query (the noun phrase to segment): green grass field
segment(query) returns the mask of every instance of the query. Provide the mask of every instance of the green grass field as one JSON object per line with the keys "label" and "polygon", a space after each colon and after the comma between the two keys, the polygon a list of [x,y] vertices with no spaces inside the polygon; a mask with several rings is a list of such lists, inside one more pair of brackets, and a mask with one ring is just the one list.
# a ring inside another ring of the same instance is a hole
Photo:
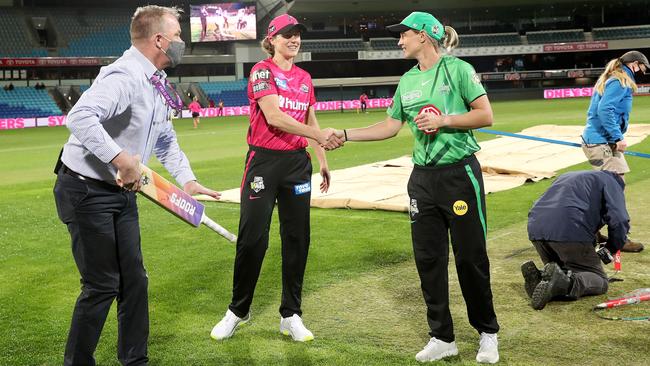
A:
{"label": "green grass field", "polygon": [[[193,229],[146,200],[140,198],[140,214],[145,264],[148,269],[151,325],[149,347],[150,365],[415,365],[414,355],[428,342],[425,308],[413,259],[407,214],[391,212],[312,209],[312,241],[303,296],[304,321],[317,337],[311,344],[296,344],[278,332],[281,264],[277,215],[272,222],[270,243],[252,309],[253,321],[239,329],[234,338],[218,344],[209,337],[210,330],[223,315],[230,300],[234,246],[207,229]],[[0,259],[0,365],[61,365],[73,304],[79,292],[79,276],[72,257],[68,232],[57,218],[52,195],[54,161],[69,132],[64,128],[40,128],[0,132]],[[529,308],[518,266],[525,260],[538,259],[526,236],[526,218],[533,201],[550,185],[550,180],[487,196],[489,252],[496,309],[502,329],[499,335],[502,365],[647,365],[648,322],[617,322],[598,319],[589,309],[607,296],[551,304],[541,312]],[[248,124],[245,118],[204,119],[196,131],[189,119],[175,122],[179,140],[202,184],[220,190],[239,187],[246,149],[245,135]],[[495,129],[513,132],[538,124],[583,124],[588,99],[494,103]],[[404,128],[396,138],[384,142],[352,143],[327,155],[332,170],[410,154],[412,135]],[[650,160],[631,157],[626,194],[635,238],[645,242],[650,235],[650,194]],[[444,365],[473,365],[479,335],[469,326],[453,263],[450,263],[450,298],[460,356],[438,363]],[[623,281],[611,285],[610,297],[650,285],[649,250],[623,256]],[[107,320],[95,357],[100,365],[117,365],[115,305]],[[381,120],[385,114],[379,111],[368,114],[326,113],[318,115],[322,127],[357,127]],[[227,228],[237,231],[239,205],[209,202],[208,215]],[[635,123],[648,123],[650,98],[637,97],[632,118]],[[619,310],[616,314],[650,315],[650,305],[643,304]],[[650,140],[631,147],[634,151],[650,152]],[[568,170],[589,169],[585,163]],[[160,171],[160,163],[152,161],[150,165]],[[478,134],[480,139],[492,139],[491,135]]]}

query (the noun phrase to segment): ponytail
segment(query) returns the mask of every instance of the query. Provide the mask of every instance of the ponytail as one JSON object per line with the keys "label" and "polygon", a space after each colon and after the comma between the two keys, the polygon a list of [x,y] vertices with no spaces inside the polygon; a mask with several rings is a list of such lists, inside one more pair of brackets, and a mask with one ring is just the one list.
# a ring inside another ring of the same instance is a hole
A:
{"label": "ponytail", "polygon": [[274,47],[271,43],[269,38],[267,37],[265,37],[261,42],[261,46],[265,53],[266,53],[272,57],[274,56]]}
{"label": "ponytail", "polygon": [[611,60],[606,66],[605,70],[600,76],[595,84],[594,89],[598,94],[602,96],[604,92],[606,82],[611,78],[615,78],[620,82],[623,87],[627,88],[631,88],[635,93],[637,90],[637,86],[635,82],[622,68],[623,64],[619,58]]}
{"label": "ponytail", "polygon": [[442,45],[448,53],[459,45],[459,37],[455,29],[450,26],[446,26],[444,27],[445,31],[445,34],[442,40]]}

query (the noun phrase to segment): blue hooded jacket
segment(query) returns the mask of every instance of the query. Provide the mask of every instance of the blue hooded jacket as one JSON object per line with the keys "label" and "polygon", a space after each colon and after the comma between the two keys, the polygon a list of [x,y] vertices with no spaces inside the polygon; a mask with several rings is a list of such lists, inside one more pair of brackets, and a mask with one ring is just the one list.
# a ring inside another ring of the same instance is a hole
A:
{"label": "blue hooded jacket", "polygon": [[[629,117],[632,107],[632,100],[633,90],[629,87],[623,87],[618,79],[614,78],[609,78],[606,82],[602,97],[594,89],[587,115],[587,121],[585,129],[582,136],[585,143],[590,144],[599,144],[614,143],[623,139],[629,123]],[[634,80],[634,74],[625,64],[622,69]]]}

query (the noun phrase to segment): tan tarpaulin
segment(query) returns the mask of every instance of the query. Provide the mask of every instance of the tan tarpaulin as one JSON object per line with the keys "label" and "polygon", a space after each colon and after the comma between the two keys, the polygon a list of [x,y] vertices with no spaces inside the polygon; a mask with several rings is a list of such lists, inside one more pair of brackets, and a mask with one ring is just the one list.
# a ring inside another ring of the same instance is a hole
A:
{"label": "tan tarpaulin", "polygon": [[[321,194],[318,189],[321,179],[319,173],[312,176],[312,206],[323,208],[379,209],[406,212],[408,208],[407,182],[413,165],[409,156],[333,171],[331,175],[332,179],[329,193]],[[517,187],[528,181],[537,181],[555,176],[556,171],[587,161],[580,148],[510,137],[498,137],[481,143],[481,150],[477,154],[483,170],[485,188],[488,193],[501,191]],[[584,126],[569,126],[541,125],[523,130],[520,134],[579,143]],[[643,140],[650,132],[650,125],[631,125],[626,135],[627,145],[633,145]],[[222,200],[228,202],[239,202],[239,187],[222,192]]]}

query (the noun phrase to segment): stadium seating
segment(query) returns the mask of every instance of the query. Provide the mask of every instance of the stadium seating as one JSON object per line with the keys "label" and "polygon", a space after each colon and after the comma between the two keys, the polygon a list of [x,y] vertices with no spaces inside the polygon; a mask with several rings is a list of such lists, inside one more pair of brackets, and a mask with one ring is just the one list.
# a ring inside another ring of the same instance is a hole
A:
{"label": "stadium seating", "polygon": [[125,10],[117,10],[105,9],[87,14],[80,13],[70,9],[50,9],[47,13],[57,29],[59,35],[67,38],[61,40],[68,46],[60,48],[59,55],[65,57],[102,56],[120,56],[130,45],[129,25],[130,21],[130,12]]}
{"label": "stadium seating", "polygon": [[242,80],[222,82],[202,82],[198,83],[200,87],[210,99],[212,99],[217,105],[220,99],[224,102],[224,106],[241,106],[249,104],[246,88],[247,88],[247,79],[242,79]]}
{"label": "stadium seating", "polygon": [[0,13],[0,23],[3,27],[0,27],[0,55],[4,57],[43,57],[47,56],[47,51],[43,48],[34,48],[28,32],[27,24],[19,13],[10,9],[3,9]]}
{"label": "stadium seating", "polygon": [[351,39],[349,40],[332,40],[310,41],[302,41],[301,47],[301,51],[307,52],[318,53],[333,52],[331,53],[340,52],[356,52],[365,49],[363,41],[359,39]]}
{"label": "stadium seating", "polygon": [[573,30],[551,31],[542,31],[530,32],[526,33],[527,38],[529,44],[543,44],[571,42],[585,42],[585,36],[583,30],[577,30]]}
{"label": "stadium seating", "polygon": [[50,96],[45,88],[38,90],[32,87],[16,87],[11,91],[0,90],[0,118],[8,117],[15,118],[23,118],[44,117],[54,115],[59,115],[63,114],[61,110]]}
{"label": "stadium seating", "polygon": [[[459,36],[460,40],[459,47],[469,48],[474,47],[501,46],[508,45],[521,45],[521,37],[516,33],[504,33],[502,34],[463,35]],[[385,39],[370,39],[370,45],[373,50],[399,50],[398,41],[396,38],[387,38]]]}
{"label": "stadium seating", "polygon": [[596,28],[592,30],[592,35],[594,40],[612,40],[623,39],[646,38],[650,38],[650,26],[636,26],[632,27],[627,27],[605,28]]}

